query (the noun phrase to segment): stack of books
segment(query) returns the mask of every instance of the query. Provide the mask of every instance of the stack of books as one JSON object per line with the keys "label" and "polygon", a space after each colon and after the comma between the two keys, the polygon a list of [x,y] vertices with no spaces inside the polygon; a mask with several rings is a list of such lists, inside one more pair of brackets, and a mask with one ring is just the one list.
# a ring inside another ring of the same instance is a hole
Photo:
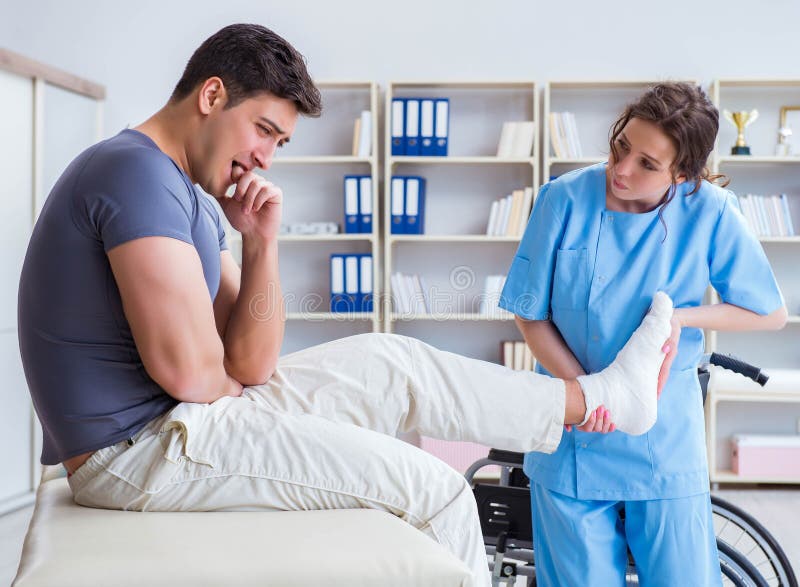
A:
{"label": "stack of books", "polygon": [[372,312],[374,307],[373,284],[373,260],[371,254],[333,254],[330,258],[330,312],[337,313]]}
{"label": "stack of books", "polygon": [[372,210],[373,205],[372,178],[368,175],[346,175],[344,179],[344,195],[345,233],[373,233]]}
{"label": "stack of books", "polygon": [[533,187],[526,188],[512,191],[513,193],[493,202],[491,206],[486,232],[486,236],[500,236],[521,237],[527,225],[531,212],[533,200]]}
{"label": "stack of books", "polygon": [[394,98],[392,102],[391,121],[391,156],[447,156],[448,152],[449,118],[449,98]]}
{"label": "stack of books", "polygon": [[391,234],[414,234],[419,235],[424,234],[426,182],[424,178],[417,176],[392,176],[391,181],[391,198],[390,202],[391,216]]}
{"label": "stack of books", "polygon": [[765,196],[752,194],[747,194],[738,197],[741,210],[752,231],[759,237],[788,237],[795,236],[794,228],[787,194]]}
{"label": "stack of books", "polygon": [[372,150],[372,119],[370,111],[362,111],[360,117],[355,119],[354,128],[352,155],[355,157],[366,158],[370,157]]}
{"label": "stack of books", "polygon": [[431,308],[428,293],[424,279],[417,275],[405,275],[401,273],[394,273],[391,277],[391,284],[393,295],[392,301],[395,313],[406,315],[423,314],[430,314]]}
{"label": "stack of books", "polygon": [[553,153],[558,158],[576,159],[583,157],[583,155],[576,124],[574,114],[570,112],[551,112],[549,116],[550,139]]}
{"label": "stack of books", "polygon": [[513,316],[510,312],[498,306],[503,288],[506,280],[506,275],[490,275],[486,277],[484,291],[479,300],[479,314],[495,318],[501,318]]}
{"label": "stack of books", "polygon": [[504,122],[502,128],[497,151],[497,158],[527,158],[531,156],[534,143],[535,133],[535,123],[532,121],[523,121],[521,122]]}
{"label": "stack of books", "polygon": [[508,368],[516,370],[533,370],[536,365],[535,359],[530,349],[524,341],[501,341],[500,346],[501,364]]}

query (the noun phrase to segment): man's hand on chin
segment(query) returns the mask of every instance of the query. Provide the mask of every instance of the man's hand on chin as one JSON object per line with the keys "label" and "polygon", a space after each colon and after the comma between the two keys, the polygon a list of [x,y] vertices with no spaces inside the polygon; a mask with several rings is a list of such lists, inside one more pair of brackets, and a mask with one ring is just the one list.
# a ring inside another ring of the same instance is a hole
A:
{"label": "man's hand on chin", "polygon": [[260,175],[235,162],[232,168],[231,179],[235,187],[233,194],[229,196],[223,196],[217,199],[231,225],[246,238],[251,237],[267,240],[278,238],[282,214],[282,205],[283,193],[281,188],[270,182]]}

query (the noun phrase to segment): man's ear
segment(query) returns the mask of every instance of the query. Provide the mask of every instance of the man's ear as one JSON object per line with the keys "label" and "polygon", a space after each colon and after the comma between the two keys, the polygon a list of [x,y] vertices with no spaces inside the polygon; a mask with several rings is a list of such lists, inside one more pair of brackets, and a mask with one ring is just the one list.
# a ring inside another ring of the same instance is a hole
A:
{"label": "man's ear", "polygon": [[227,96],[223,81],[218,77],[215,76],[207,79],[200,87],[198,94],[198,108],[202,114],[207,115],[215,108],[222,108],[227,100]]}

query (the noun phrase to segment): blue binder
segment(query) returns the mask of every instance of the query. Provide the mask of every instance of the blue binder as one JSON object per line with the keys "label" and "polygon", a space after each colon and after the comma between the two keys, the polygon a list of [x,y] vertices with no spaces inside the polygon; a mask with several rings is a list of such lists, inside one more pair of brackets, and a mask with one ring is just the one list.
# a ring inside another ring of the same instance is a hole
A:
{"label": "blue binder", "polygon": [[404,234],[406,226],[405,223],[405,178],[401,176],[393,176],[391,179],[391,193],[390,210],[391,234]]}
{"label": "blue binder", "polygon": [[435,156],[448,156],[449,127],[449,98],[437,98],[435,101]]}
{"label": "blue binder", "polygon": [[391,156],[401,156],[405,155],[405,100],[401,98],[394,98],[392,101],[391,124]]}
{"label": "blue binder", "polygon": [[425,185],[426,183],[424,178],[417,176],[410,176],[405,178],[405,234],[424,234]]}
{"label": "blue binder", "polygon": [[345,233],[361,233],[361,224],[359,214],[359,176],[348,175],[344,177],[344,203]]}
{"label": "blue binder", "polygon": [[420,156],[435,156],[437,151],[434,134],[435,126],[435,100],[431,98],[423,98],[420,103]]}
{"label": "blue binder", "polygon": [[373,259],[371,254],[359,255],[359,296],[357,306],[357,311],[362,312],[373,312],[374,308],[373,281]]}
{"label": "blue binder", "polygon": [[345,255],[333,254],[330,257],[330,311],[334,313],[352,312],[355,306],[353,298],[349,297],[345,290]]}
{"label": "blue binder", "polygon": [[344,255],[344,292],[349,304],[349,312],[359,311],[361,299],[359,277],[359,256],[352,254]]}
{"label": "blue binder", "polygon": [[372,176],[359,176],[359,212],[360,220],[359,224],[361,233],[373,233],[373,224],[372,220],[373,216]]}
{"label": "blue binder", "polygon": [[405,156],[416,156],[420,155],[419,126],[420,100],[415,98],[406,99],[405,110]]}

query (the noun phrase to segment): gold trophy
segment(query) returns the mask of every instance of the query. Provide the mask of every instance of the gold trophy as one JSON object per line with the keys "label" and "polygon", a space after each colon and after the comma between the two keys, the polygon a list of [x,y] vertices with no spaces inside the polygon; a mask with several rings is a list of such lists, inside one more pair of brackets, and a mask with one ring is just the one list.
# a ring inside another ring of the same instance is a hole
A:
{"label": "gold trophy", "polygon": [[736,127],[738,132],[737,140],[731,151],[731,155],[751,155],[750,147],[746,143],[744,137],[744,129],[751,124],[759,117],[759,112],[754,108],[751,112],[743,111],[737,111],[732,113],[727,110],[723,110],[724,117]]}

